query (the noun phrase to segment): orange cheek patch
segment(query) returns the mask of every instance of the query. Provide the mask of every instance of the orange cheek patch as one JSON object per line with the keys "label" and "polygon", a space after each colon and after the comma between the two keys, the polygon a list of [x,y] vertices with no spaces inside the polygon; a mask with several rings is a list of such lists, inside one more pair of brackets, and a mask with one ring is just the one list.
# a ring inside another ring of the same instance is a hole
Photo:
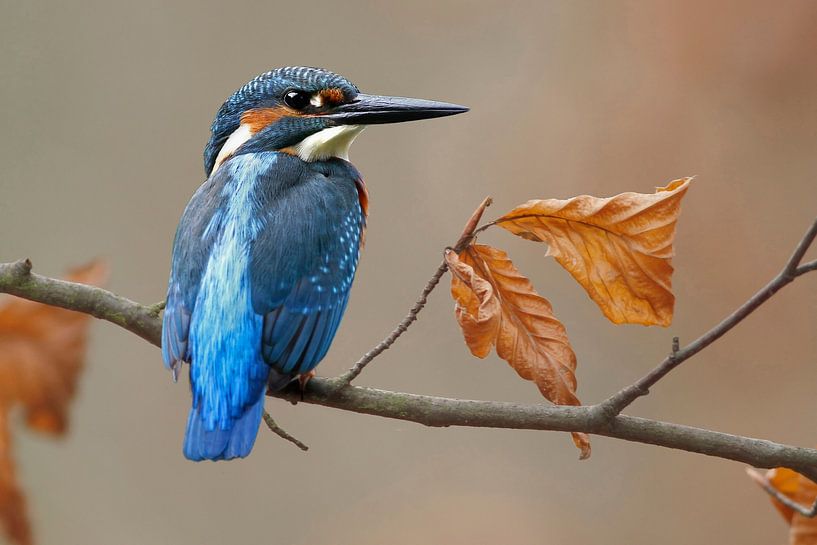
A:
{"label": "orange cheek patch", "polygon": [[247,125],[253,134],[258,132],[269,125],[276,122],[281,118],[288,115],[292,115],[291,111],[284,107],[277,107],[273,108],[262,108],[249,110],[243,113],[241,117],[241,123]]}
{"label": "orange cheek patch", "polygon": [[338,88],[332,88],[326,89],[320,91],[320,95],[322,99],[323,104],[336,105],[342,104],[345,100],[345,96],[342,89]]}

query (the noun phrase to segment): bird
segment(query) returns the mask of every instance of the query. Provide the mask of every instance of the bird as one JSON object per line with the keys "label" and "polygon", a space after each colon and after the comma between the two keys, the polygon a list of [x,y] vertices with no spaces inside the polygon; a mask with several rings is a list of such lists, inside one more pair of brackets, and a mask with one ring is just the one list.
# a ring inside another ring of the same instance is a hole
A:
{"label": "bird", "polygon": [[162,328],[162,357],[175,382],[184,363],[188,363],[192,398],[182,452],[189,461],[244,459],[253,448],[263,414],[265,394],[282,389],[296,379],[310,376],[328,351],[346,308],[365,234],[368,211],[368,190],[358,170],[348,161],[349,146],[366,126],[435,118],[467,112],[466,107],[444,102],[361,93],[349,80],[324,68],[282,67],[260,74],[235,91],[217,111],[204,152],[205,179],[184,209],[175,234]]}

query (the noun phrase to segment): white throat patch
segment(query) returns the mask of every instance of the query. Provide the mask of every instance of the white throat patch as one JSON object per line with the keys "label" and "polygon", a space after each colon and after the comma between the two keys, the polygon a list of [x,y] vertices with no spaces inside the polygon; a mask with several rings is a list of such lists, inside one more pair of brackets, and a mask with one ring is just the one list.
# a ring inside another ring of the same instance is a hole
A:
{"label": "white throat patch", "polygon": [[[324,160],[333,157],[337,157],[345,160],[349,159],[349,148],[356,137],[366,127],[362,125],[344,125],[340,126],[324,129],[306,138],[292,147],[298,156],[304,161],[308,162]],[[220,167],[222,163],[253,136],[253,132],[248,124],[242,124],[227,139],[217,155],[211,175]]]}
{"label": "white throat patch", "polygon": [[211,171],[211,176],[219,168],[224,161],[234,153],[237,149],[251,138],[253,134],[248,124],[241,124],[238,129],[235,130],[224,143],[217,156],[213,167]]}
{"label": "white throat patch", "polygon": [[325,129],[306,138],[292,147],[303,161],[310,162],[324,160],[333,157],[337,157],[345,160],[349,159],[349,149],[354,140],[366,126],[360,125],[344,125]]}

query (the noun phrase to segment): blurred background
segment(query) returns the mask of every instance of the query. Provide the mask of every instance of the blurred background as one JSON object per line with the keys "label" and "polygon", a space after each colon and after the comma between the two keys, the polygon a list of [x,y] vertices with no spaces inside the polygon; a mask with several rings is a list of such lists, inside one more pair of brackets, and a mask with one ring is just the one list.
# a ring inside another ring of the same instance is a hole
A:
{"label": "blurred background", "polygon": [[[740,304],[778,271],[817,211],[817,31],[817,3],[809,1],[574,2],[570,1],[386,2],[157,1],[3,1],[0,22],[0,261],[31,257],[38,272],[51,275],[100,255],[113,267],[110,289],[139,301],[153,303],[164,297],[172,236],[182,208],[203,178],[201,153],[214,112],[232,91],[258,73],[283,65],[321,65],[347,76],[366,92],[424,97],[469,105],[470,114],[431,122],[369,128],[352,148],[352,159],[368,181],[372,203],[367,244],[346,318],[320,374],[337,375],[390,331],[410,307],[472,210],[486,194],[494,197],[493,217],[530,198],[646,192],[677,177],[697,175],[679,223],[675,262],[676,318],[670,329],[613,326],[542,247],[497,231],[482,239],[505,248],[565,322],[579,359],[579,397],[595,403],[643,374],[666,355],[673,335],[688,343]],[[251,457],[241,462],[193,464],[181,456],[181,441],[190,400],[186,380],[173,385],[156,348],[108,323],[95,323],[89,357],[66,441],[18,433],[17,460],[40,544],[141,544],[278,543],[297,544],[786,543],[786,527],[740,464],[595,436],[592,459],[581,463],[567,434],[497,430],[439,429],[270,399],[266,406],[282,426],[312,447],[306,454],[263,429]],[[674,372],[628,413],[801,445],[816,444],[817,274],[797,281],[721,341]],[[455,323],[446,284],[435,292],[417,324],[360,377],[361,385],[446,396],[538,403],[540,394],[496,357],[472,360]]]}

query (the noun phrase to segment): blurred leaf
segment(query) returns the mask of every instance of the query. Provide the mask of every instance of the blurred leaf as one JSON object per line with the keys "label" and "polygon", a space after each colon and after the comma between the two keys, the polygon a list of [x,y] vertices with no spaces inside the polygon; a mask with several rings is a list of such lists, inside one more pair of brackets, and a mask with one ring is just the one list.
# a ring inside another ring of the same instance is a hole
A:
{"label": "blurred leaf", "polygon": [[6,535],[12,540],[22,545],[32,544],[31,532],[26,512],[25,499],[19,487],[16,477],[14,461],[11,455],[10,432],[8,422],[7,407],[3,406],[0,410],[0,519],[5,527]]}
{"label": "blurred leaf", "polygon": [[671,286],[673,243],[681,201],[689,186],[691,177],[673,181],[653,194],[625,193],[605,199],[584,195],[565,200],[552,199],[528,201],[495,221],[497,225],[526,239],[548,243],[548,256],[553,256],[584,288],[610,321],[618,324],[625,323],[668,326],[672,321],[674,302]]}
{"label": "blurred leaf", "polygon": [[[817,484],[789,468],[774,468],[763,473],[752,468],[747,468],[747,472],[751,479],[762,487],[767,483],[777,491],[805,507],[811,506],[817,498]],[[771,502],[789,524],[789,545],[817,545],[817,518],[806,518],[783,504],[778,500],[770,496]]]}
{"label": "blurred leaf", "polygon": [[[16,479],[11,451],[11,438],[8,413],[16,406],[22,407],[28,426],[37,431],[57,435],[64,433],[68,423],[68,406],[75,392],[76,384],[86,352],[87,328],[90,319],[88,315],[7,296],[0,300],[0,516],[10,539],[22,545],[32,544],[31,530],[26,514],[23,496]],[[71,272],[67,278],[78,283],[101,284],[107,275],[107,267],[98,260]]]}
{"label": "blurred leaf", "polygon": [[[493,345],[498,355],[509,363],[523,379],[535,382],[542,394],[553,403],[563,405],[581,405],[575,394],[577,384],[575,376],[576,358],[568,340],[564,326],[555,318],[549,301],[538,295],[528,279],[519,273],[504,251],[485,245],[470,245],[459,254],[450,250],[446,252],[446,260],[452,272],[451,293],[456,302],[455,314],[463,332],[466,343],[474,356],[485,358]],[[572,433],[574,442],[580,450],[582,459],[590,456],[589,436],[582,433]]]}

